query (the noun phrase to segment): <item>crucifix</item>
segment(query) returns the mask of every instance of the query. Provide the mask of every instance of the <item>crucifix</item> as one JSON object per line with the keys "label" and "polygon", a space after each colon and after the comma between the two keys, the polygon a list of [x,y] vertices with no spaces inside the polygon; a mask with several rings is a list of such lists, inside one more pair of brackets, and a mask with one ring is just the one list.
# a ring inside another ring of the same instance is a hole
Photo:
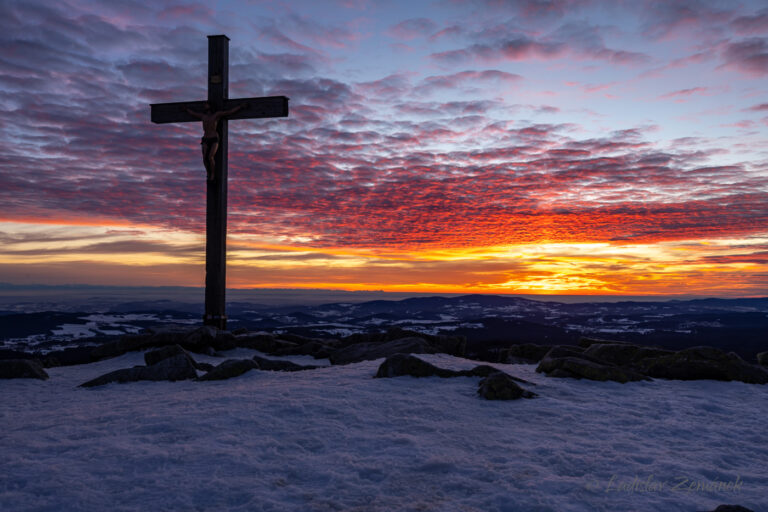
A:
{"label": "crucifix", "polygon": [[151,119],[152,123],[203,122],[205,132],[202,143],[204,164],[207,172],[206,252],[205,303],[204,324],[226,329],[225,293],[226,289],[226,252],[228,120],[237,119],[288,117],[288,97],[282,96],[228,99],[228,37],[224,35],[208,35],[208,101],[197,101],[151,104]]}

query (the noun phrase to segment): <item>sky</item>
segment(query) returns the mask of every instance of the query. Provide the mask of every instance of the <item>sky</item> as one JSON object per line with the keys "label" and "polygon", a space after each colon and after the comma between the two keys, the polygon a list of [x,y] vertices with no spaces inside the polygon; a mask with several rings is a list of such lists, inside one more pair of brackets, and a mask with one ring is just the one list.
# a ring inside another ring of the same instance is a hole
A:
{"label": "sky", "polygon": [[228,287],[313,288],[409,292],[749,296],[768,296],[768,5],[763,1],[418,0],[404,1],[336,0],[292,1],[0,0],[0,282],[19,284],[166,285],[201,286],[204,282],[205,173],[200,156],[200,124],[151,124],[149,104],[206,98],[207,35],[226,34],[230,39],[230,97],[289,96],[290,117],[229,122]]}

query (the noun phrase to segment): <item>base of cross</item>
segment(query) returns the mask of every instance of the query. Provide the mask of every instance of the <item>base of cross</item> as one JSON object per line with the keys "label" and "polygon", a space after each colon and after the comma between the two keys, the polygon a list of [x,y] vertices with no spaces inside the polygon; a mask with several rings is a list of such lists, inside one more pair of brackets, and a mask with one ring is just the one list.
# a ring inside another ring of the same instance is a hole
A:
{"label": "base of cross", "polygon": [[227,315],[214,315],[205,314],[203,317],[203,324],[207,326],[211,326],[215,327],[220,330],[226,330],[227,319]]}

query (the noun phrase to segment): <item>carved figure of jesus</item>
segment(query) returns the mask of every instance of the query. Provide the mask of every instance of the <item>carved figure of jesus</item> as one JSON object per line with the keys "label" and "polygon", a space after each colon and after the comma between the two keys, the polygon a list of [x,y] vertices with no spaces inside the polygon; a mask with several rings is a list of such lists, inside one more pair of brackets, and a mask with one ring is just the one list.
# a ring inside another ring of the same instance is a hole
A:
{"label": "carved figure of jesus", "polygon": [[219,138],[217,130],[219,120],[228,115],[233,114],[242,109],[246,108],[247,104],[242,104],[232,109],[223,111],[213,111],[209,103],[206,101],[203,112],[197,112],[185,107],[186,112],[202,121],[203,129],[204,133],[201,139],[201,145],[203,161],[207,174],[208,181],[213,181],[215,178],[215,156],[219,147]]}

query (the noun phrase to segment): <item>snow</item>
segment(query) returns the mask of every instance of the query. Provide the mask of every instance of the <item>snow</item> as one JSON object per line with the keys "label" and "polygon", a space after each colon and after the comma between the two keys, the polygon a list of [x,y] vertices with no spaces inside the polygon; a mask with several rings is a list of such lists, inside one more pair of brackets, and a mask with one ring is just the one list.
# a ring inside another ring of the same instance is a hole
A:
{"label": "snow", "polygon": [[[708,381],[659,381],[622,384],[549,378],[535,373],[533,365],[495,365],[509,373],[533,381],[540,398],[507,402],[484,401],[475,395],[479,378],[372,379],[381,360],[294,373],[252,371],[235,379],[213,382],[143,382],[82,389],[75,386],[110,370],[144,363],[140,352],[80,367],[49,368],[50,381],[0,380],[0,510],[27,511],[229,510],[238,511],[525,511],[710,510],[723,503],[738,503],[757,511],[768,509],[768,446],[764,421],[768,414],[768,386]],[[424,359],[450,369],[470,368],[477,363],[445,355],[424,355]],[[227,356],[247,357],[255,352],[239,348]],[[318,362],[302,357],[290,359],[306,364]],[[200,361],[217,362],[216,358],[196,356]]]}

